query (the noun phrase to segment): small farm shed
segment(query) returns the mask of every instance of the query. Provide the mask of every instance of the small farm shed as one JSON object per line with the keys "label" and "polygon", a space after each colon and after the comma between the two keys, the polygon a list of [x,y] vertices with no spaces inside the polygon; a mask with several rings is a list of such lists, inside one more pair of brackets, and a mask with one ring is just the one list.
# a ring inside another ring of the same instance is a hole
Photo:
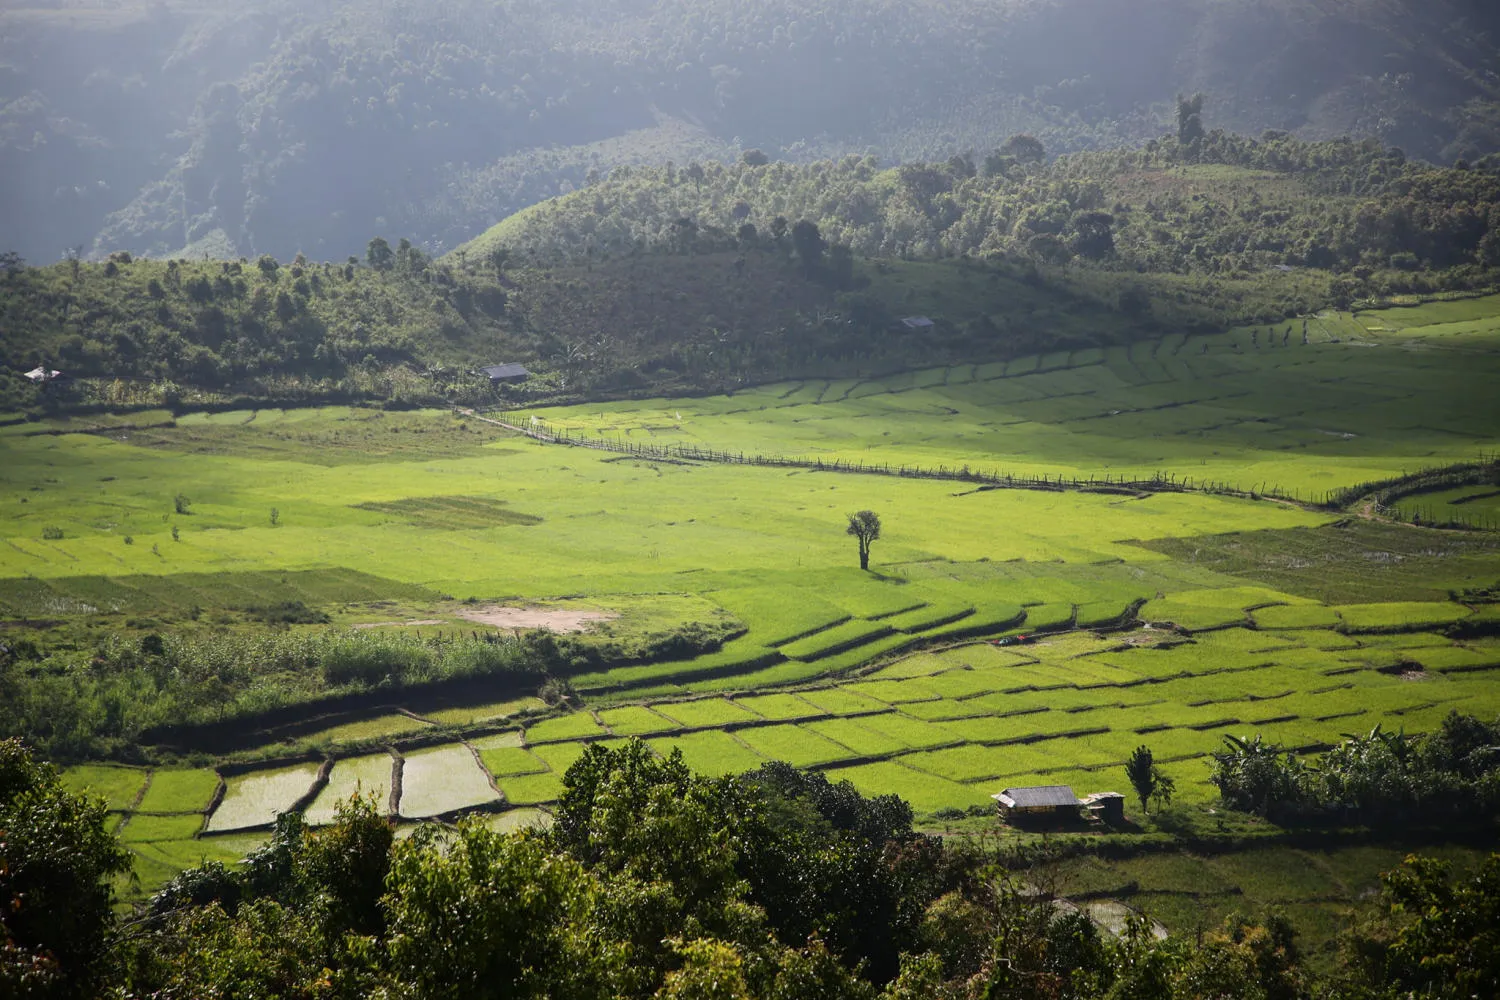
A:
{"label": "small farm shed", "polygon": [[67,378],[61,371],[51,370],[44,366],[39,366],[34,369],[25,373],[24,377],[34,383],[42,384]]}
{"label": "small farm shed", "polygon": [[1124,812],[1125,796],[1117,792],[1108,791],[1092,793],[1082,799],[1083,808],[1092,816],[1109,825],[1122,825],[1125,818]]}
{"label": "small farm shed", "polygon": [[522,382],[528,379],[530,375],[529,371],[522,365],[517,363],[504,363],[481,368],[480,371],[488,377],[493,385]]}
{"label": "small farm shed", "polygon": [[933,327],[935,325],[932,319],[925,316],[910,316],[902,318],[899,322],[902,326],[908,329],[924,329]]}
{"label": "small farm shed", "polygon": [[991,797],[997,802],[1001,818],[1076,818],[1081,804],[1069,785],[1008,788]]}

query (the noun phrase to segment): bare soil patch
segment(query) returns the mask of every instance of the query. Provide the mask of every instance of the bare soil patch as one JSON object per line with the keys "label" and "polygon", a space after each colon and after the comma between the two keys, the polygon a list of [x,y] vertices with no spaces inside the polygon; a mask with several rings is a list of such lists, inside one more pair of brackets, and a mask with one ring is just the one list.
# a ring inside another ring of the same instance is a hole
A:
{"label": "bare soil patch", "polygon": [[456,615],[470,622],[512,629],[543,629],[560,633],[584,632],[593,623],[613,620],[619,617],[618,613],[599,611],[513,607],[495,605],[461,610]]}
{"label": "bare soil patch", "polygon": [[412,626],[432,626],[446,624],[441,619],[419,619],[417,620],[393,621],[354,624],[352,627],[356,629],[365,629],[385,627]]}

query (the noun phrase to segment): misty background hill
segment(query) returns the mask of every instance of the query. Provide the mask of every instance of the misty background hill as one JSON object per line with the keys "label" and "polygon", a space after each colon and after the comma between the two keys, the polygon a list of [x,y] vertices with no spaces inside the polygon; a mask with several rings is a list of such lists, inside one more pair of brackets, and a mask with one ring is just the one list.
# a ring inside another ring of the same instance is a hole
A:
{"label": "misty background hill", "polygon": [[361,252],[373,234],[406,235],[432,255],[453,248],[521,208],[574,189],[622,164],[734,160],[749,148],[795,163],[859,153],[889,164],[991,150],[1012,133],[1031,132],[1053,153],[1138,143],[1170,131],[1176,94],[1202,91],[1209,125],[1243,133],[1282,128],[1306,138],[1370,135],[1432,161],[1471,159],[1500,149],[1500,6],[1476,0],[954,0],[946,3],[885,0],[521,0],[406,3],[342,0],[320,4],[23,0],[0,13],[0,246],[42,263],[76,247],[95,257],[116,249],[155,255],[306,255],[335,260]]}

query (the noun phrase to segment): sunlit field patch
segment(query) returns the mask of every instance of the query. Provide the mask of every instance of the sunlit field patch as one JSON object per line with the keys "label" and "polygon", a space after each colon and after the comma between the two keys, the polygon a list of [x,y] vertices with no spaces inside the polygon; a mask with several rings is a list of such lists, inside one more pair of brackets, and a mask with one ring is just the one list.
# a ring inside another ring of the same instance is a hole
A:
{"label": "sunlit field patch", "polygon": [[227,778],[224,798],[210,817],[206,829],[211,832],[229,831],[271,825],[279,813],[288,811],[309,791],[318,772],[318,765],[309,763],[286,768],[250,772]]}
{"label": "sunlit field patch", "polygon": [[132,807],[146,784],[148,774],[145,770],[111,765],[80,765],[65,769],[62,774],[63,786],[76,793],[85,793],[103,800],[109,810],[118,811]]}
{"label": "sunlit field patch", "polygon": [[402,790],[399,808],[401,817],[412,819],[426,818],[496,801],[498,797],[467,745],[455,745],[413,752],[405,757],[402,775]]}
{"label": "sunlit field patch", "polygon": [[394,761],[389,754],[382,753],[362,757],[346,758],[336,761],[330,772],[328,783],[309,806],[304,817],[309,824],[318,825],[332,822],[339,806],[357,795],[373,800],[377,812],[384,813],[388,811]]}
{"label": "sunlit field patch", "polygon": [[137,808],[141,812],[160,813],[201,812],[207,808],[220,783],[219,775],[213,770],[205,768],[186,770],[160,769],[152,772],[149,784]]}

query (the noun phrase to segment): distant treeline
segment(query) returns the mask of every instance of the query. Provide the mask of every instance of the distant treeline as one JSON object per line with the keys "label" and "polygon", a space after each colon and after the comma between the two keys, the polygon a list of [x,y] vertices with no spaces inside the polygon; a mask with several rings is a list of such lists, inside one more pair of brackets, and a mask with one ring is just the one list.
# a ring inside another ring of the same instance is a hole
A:
{"label": "distant treeline", "polygon": [[470,679],[516,677],[537,687],[547,678],[660,659],[686,658],[717,649],[731,630],[693,623],[671,632],[627,638],[557,636],[541,631],[420,636],[377,630],[326,629],[147,633],[138,637],[116,632],[84,649],[40,648],[28,640],[0,641],[0,738],[19,736],[54,758],[75,759],[135,753],[141,734],[156,728],[253,722],[255,718],[309,702],[379,690],[396,691]]}
{"label": "distant treeline", "polygon": [[1227,806],[1281,820],[1327,818],[1383,823],[1428,824],[1448,819],[1462,823],[1477,817],[1494,817],[1500,809],[1500,720],[1489,722],[1453,710],[1438,729],[1424,734],[1386,731],[1379,724],[1364,735],[1349,736],[1316,758],[1315,764],[1282,746],[1227,736],[1225,749],[1216,754],[1211,782],[1217,786]]}
{"label": "distant treeline", "polygon": [[[826,245],[870,257],[946,257],[968,254],[995,255],[1140,272],[1242,277],[1275,268],[1308,268],[1341,274],[1334,296],[1342,306],[1361,294],[1430,289],[1477,282],[1500,263],[1500,163],[1447,169],[1416,161],[1375,141],[1306,142],[1274,131],[1256,139],[1201,129],[1190,101],[1183,106],[1180,135],[1151,141],[1142,148],[1072,154],[1051,160],[1039,140],[1019,134],[991,153],[883,169],[873,156],[800,165],[762,162],[669,164],[658,168],[622,167],[597,184],[509,219],[459,252],[473,265],[497,248],[540,262],[631,252],[699,252],[775,244],[797,249],[796,225],[810,221]],[[1421,272],[1454,272],[1441,280]]]}

